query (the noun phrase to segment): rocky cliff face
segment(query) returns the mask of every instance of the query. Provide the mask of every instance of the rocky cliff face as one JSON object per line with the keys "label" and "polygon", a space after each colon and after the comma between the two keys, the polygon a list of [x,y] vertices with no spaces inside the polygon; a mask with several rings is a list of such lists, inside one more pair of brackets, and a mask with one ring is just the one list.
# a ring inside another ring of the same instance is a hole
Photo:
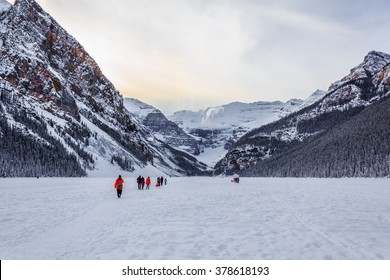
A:
{"label": "rocky cliff face", "polygon": [[130,98],[126,98],[124,103],[129,112],[156,137],[161,140],[175,148],[194,155],[200,155],[200,147],[197,141],[191,136],[186,133],[175,123],[167,119],[165,115],[159,110],[152,106],[138,100]]}
{"label": "rocky cliff face", "polygon": [[310,106],[304,108],[280,120],[251,131],[242,137],[230,150],[224,159],[216,165],[216,173],[230,173],[237,172],[252,176],[332,176],[336,177],[347,176],[388,176],[388,159],[390,152],[388,145],[383,144],[390,130],[381,118],[381,113],[385,120],[389,116],[386,107],[390,93],[390,55],[374,51],[369,53],[361,64],[351,70],[348,75],[331,85],[328,93],[321,99]]}
{"label": "rocky cliff face", "polygon": [[[187,174],[187,167],[181,166],[183,158],[176,150],[155,138],[136,124],[124,106],[122,97],[109,80],[105,77],[97,64],[77,41],[71,36],[33,0],[17,0],[13,6],[1,0],[0,19],[0,51],[1,55],[0,74],[2,127],[0,136],[8,146],[2,145],[3,159],[19,157],[26,144],[18,143],[12,146],[10,133],[15,137],[20,137],[40,153],[36,155],[28,153],[23,158],[35,157],[40,163],[44,153],[53,160],[69,157],[57,166],[28,167],[28,172],[21,171],[22,160],[16,160],[16,164],[7,163],[0,172],[15,176],[40,175],[78,176],[97,169],[107,163],[111,166],[119,166],[126,171],[132,171],[136,168],[143,168],[149,165],[172,174]],[[194,159],[187,156],[184,161],[193,163],[194,168],[190,172],[194,175],[204,167]],[[67,161],[73,162],[75,172],[70,171],[62,172]],[[53,146],[61,147],[61,151],[47,150]]]}

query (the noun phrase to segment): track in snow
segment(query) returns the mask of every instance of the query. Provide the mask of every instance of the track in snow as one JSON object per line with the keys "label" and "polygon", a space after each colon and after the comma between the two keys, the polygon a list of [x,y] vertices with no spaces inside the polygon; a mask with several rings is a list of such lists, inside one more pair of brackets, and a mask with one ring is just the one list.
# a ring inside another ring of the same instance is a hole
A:
{"label": "track in snow", "polygon": [[242,178],[240,184],[231,183],[228,178],[196,178],[170,178],[167,186],[141,191],[136,190],[135,178],[127,178],[122,199],[117,199],[113,184],[114,179],[95,179],[91,178],[73,179],[66,178],[36,179],[0,179],[0,224],[1,228],[0,259],[7,259],[390,259],[390,190],[387,179],[290,179],[268,178]]}

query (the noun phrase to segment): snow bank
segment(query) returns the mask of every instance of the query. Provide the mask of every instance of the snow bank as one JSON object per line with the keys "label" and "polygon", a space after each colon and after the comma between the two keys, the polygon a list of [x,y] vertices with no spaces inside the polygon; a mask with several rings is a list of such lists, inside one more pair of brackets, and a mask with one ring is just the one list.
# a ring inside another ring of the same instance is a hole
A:
{"label": "snow bank", "polygon": [[168,185],[146,191],[137,190],[134,178],[125,178],[125,188],[121,199],[117,199],[113,185],[115,178],[102,179],[92,178],[72,179],[42,178],[38,179],[0,179],[0,259],[390,259],[390,191],[388,179],[301,179],[241,178],[240,184],[230,183],[230,178],[168,178]]}

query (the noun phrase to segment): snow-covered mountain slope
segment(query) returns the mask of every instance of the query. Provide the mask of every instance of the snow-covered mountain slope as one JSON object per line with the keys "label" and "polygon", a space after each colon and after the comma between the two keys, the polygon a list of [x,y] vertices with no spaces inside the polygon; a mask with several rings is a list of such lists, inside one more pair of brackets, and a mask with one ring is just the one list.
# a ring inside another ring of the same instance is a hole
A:
{"label": "snow-covered mountain slope", "polygon": [[173,175],[184,174],[201,174],[206,167],[191,156],[175,149],[154,137],[151,133],[138,125],[123,105],[123,98],[108,79],[103,74],[100,68],[79,43],[71,36],[48,14],[33,0],[16,0],[14,6],[9,6],[2,0],[2,10],[0,14],[0,51],[1,55],[0,74],[0,135],[1,141],[0,148],[1,154],[0,175],[15,176],[82,176],[88,174],[98,175],[109,170],[116,173],[123,171],[131,172],[147,168]]}
{"label": "snow-covered mountain slope", "polygon": [[10,9],[13,6],[10,3],[5,0],[0,0],[0,13],[4,12]]}
{"label": "snow-covered mountain slope", "polygon": [[246,103],[236,102],[216,107],[211,107],[197,112],[189,111],[180,111],[167,118],[175,122],[189,134],[197,138],[203,147],[204,153],[197,157],[208,164],[215,164],[239,138],[249,131],[253,129],[277,120],[301,108],[308,106],[324,96],[327,92],[318,90],[314,93],[306,100],[292,99],[286,102],[277,101],[273,102],[264,102]]}
{"label": "snow-covered mountain slope", "polygon": [[273,102],[260,102],[250,103],[234,102],[229,104],[216,107],[211,107],[197,112],[189,111],[182,111],[176,112],[168,118],[174,121],[187,130],[199,128],[206,129],[231,129],[232,127],[237,128],[243,126],[247,128],[255,128],[260,126],[265,123],[268,123],[279,118],[279,117],[284,116],[302,104],[303,101],[298,99],[294,99],[284,103],[279,101]]}
{"label": "snow-covered mountain slope", "polygon": [[253,176],[333,176],[337,177],[346,176],[390,176],[389,163],[390,147],[387,140],[390,135],[390,99],[390,55],[374,51],[369,53],[361,64],[351,70],[350,74],[330,86],[329,93],[318,101],[273,123],[263,126],[248,133],[235,143],[224,159],[219,162],[216,167],[216,173],[239,173]]}
{"label": "snow-covered mountain slope", "polygon": [[186,133],[175,123],[167,119],[163,113],[159,110],[152,106],[133,98],[125,98],[124,103],[125,108],[133,115],[136,120],[147,128],[154,136],[175,148],[194,155],[200,155],[200,148],[198,143],[195,138],[191,136]]}

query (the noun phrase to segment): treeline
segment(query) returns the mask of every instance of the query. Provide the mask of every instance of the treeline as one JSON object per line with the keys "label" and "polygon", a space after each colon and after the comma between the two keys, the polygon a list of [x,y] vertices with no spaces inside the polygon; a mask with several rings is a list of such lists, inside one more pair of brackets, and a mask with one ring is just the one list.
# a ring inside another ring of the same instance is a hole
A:
{"label": "treeline", "polygon": [[123,170],[131,172],[135,170],[134,169],[132,165],[131,160],[126,158],[125,156],[123,157],[119,155],[113,155],[111,159],[111,164],[115,164],[114,163],[118,164],[121,168]]}
{"label": "treeline", "polygon": [[0,119],[0,176],[15,177],[34,177],[43,176],[52,177],[56,176],[61,177],[71,177],[86,176],[86,171],[80,164],[76,156],[69,153],[61,143],[56,139],[48,134],[45,124],[28,117],[24,112],[19,112],[15,111],[14,114],[15,121],[23,124],[34,133],[42,139],[40,139],[29,134],[27,129],[22,129],[8,123],[3,113]]}

